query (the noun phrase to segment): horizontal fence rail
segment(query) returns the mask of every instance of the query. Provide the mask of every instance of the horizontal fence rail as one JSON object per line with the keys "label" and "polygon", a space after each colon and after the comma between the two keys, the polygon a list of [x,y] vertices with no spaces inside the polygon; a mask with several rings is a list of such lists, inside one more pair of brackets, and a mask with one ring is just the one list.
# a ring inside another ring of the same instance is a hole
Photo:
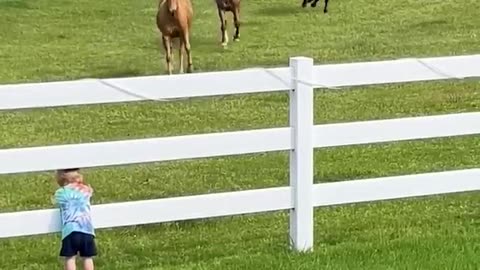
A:
{"label": "horizontal fence rail", "polygon": [[[52,170],[73,167],[93,167],[131,164],[233,155],[278,151],[291,150],[292,144],[291,127],[193,135],[118,141],[48,146],[7,149],[0,150],[0,174],[20,173]],[[368,121],[319,125],[314,126],[313,133],[313,143],[315,148],[352,145],[443,137],[480,134],[480,112],[476,113],[467,113]]]}
{"label": "horizontal fence rail", "polygon": [[[291,196],[289,187],[274,188],[221,193],[150,200],[95,205],[92,206],[92,218],[95,222],[95,228],[106,228],[154,223],[212,217],[291,209]],[[57,209],[48,209],[0,214],[1,225],[0,238],[5,237],[42,234],[60,231],[59,214]],[[31,224],[38,224],[32,227]]]}
{"label": "horizontal fence rail", "polygon": [[447,137],[480,134],[480,112],[466,113],[404,118],[383,120],[365,121],[319,125],[314,126],[314,147],[327,147],[377,143],[398,141],[423,139]]}
{"label": "horizontal fence rail", "polygon": [[414,197],[462,192],[480,190],[480,169],[468,169],[463,170],[396,176],[384,177],[362,180],[340,182],[320,184],[314,185],[314,206],[325,206],[338,205],[396,199]]}
{"label": "horizontal fence rail", "polygon": [[[267,92],[288,90],[290,101],[289,126],[276,128],[131,140],[4,149],[0,149],[0,174],[35,172],[72,167],[94,167],[119,165],[288,150],[290,154],[290,186],[272,188],[140,201],[94,205],[92,210],[96,228],[115,227],[281,210],[290,210],[290,242],[295,250],[306,251],[313,249],[313,207],[394,199],[480,190],[480,169],[473,169],[317,184],[313,183],[314,168],[313,155],[314,148],[341,146],[480,134],[480,112],[441,115],[317,125],[313,125],[313,88],[337,89],[337,87],[469,78],[480,78],[480,55],[458,56],[313,66],[313,59],[301,57],[291,58],[288,68],[257,69],[164,76],[155,76],[113,79],[94,79],[33,84],[0,85],[0,110],[4,110],[154,100]],[[61,226],[57,209],[0,213],[0,238],[58,232]]]}
{"label": "horizontal fence rail", "polygon": [[[138,201],[96,205],[92,206],[92,216],[96,229],[175,221],[253,213],[293,209],[290,186],[262,189],[180,197]],[[480,189],[480,169],[463,170],[400,176],[388,177],[317,184],[313,185],[314,206],[327,206],[424,196],[476,190]],[[0,238],[52,233],[60,231],[60,223],[58,209],[41,210],[25,211],[9,213],[0,213],[1,227]]]}
{"label": "horizontal fence rail", "polygon": [[[87,79],[70,81],[0,85],[0,110],[78,105],[140,101],[145,100],[155,100],[237,94],[283,91],[293,89],[292,76],[289,68],[255,68],[244,70],[200,73],[196,74],[179,74],[168,76],[150,76],[108,79]],[[476,77],[480,77],[480,54],[474,55],[440,57],[416,59],[403,59],[387,61],[321,65],[312,67],[312,76],[316,79],[308,83],[319,88],[354,86],[425,81]]]}
{"label": "horizontal fence rail", "polygon": [[259,130],[193,135],[146,139],[66,145],[20,148],[0,150],[0,174],[51,170],[63,168],[78,167],[84,168],[89,167],[130,164],[210,157],[274,151],[291,149],[290,142],[290,128],[276,128]]}
{"label": "horizontal fence rail", "polygon": [[321,85],[332,87],[357,86],[413,82],[455,79],[478,78],[480,74],[478,68],[480,64],[480,54],[476,55],[456,56],[417,59],[413,58],[401,59],[389,61],[367,62],[342,64],[320,65],[313,68],[314,78],[321,78]]}

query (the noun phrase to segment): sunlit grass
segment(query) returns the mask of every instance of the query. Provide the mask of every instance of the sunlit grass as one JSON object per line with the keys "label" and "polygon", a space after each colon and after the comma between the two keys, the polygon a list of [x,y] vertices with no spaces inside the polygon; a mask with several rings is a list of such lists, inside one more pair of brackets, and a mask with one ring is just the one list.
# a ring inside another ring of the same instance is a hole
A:
{"label": "sunlit grass", "polygon": [[[98,269],[391,269],[480,269],[480,197],[476,193],[317,209],[315,224],[315,252],[301,256],[288,250],[288,217],[286,212],[105,230],[98,230],[99,256],[97,260]],[[480,19],[478,1],[402,1],[332,0],[329,15],[323,15],[320,9],[300,8],[300,2],[270,1],[246,1],[242,3],[241,42],[233,43],[225,50],[220,47],[218,22],[214,3],[210,1],[195,2],[195,18],[192,40],[195,71],[239,69],[256,66],[287,66],[289,56],[303,55],[315,58],[315,64],[324,63],[479,53]],[[156,2],[140,0],[92,1],[28,0],[0,0],[0,83],[61,80],[78,78],[132,76],[164,73],[163,52],[158,47],[158,33],[154,24]],[[113,140],[286,126],[288,97],[284,94],[261,94],[170,102],[148,102],[0,112],[0,148]],[[96,188],[94,204],[103,203],[288,185],[288,156],[285,152],[267,154],[93,169],[86,170],[87,180]],[[455,138],[323,149],[315,152],[315,182],[321,182],[477,167],[480,163],[480,136],[468,136]],[[480,88],[478,82],[453,82],[418,83],[333,91],[317,91],[315,97],[315,123],[323,123],[477,111],[480,107]],[[59,235],[0,239],[0,269],[58,269]],[[52,207],[50,197],[55,188],[50,172],[0,176],[0,212]]]}

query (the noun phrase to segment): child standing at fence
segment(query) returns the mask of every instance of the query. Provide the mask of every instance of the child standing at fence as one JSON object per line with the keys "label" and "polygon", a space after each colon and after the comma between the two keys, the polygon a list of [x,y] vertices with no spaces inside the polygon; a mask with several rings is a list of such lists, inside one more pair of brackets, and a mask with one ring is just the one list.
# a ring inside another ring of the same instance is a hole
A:
{"label": "child standing at fence", "polygon": [[79,255],[83,260],[84,270],[94,270],[93,257],[97,255],[95,241],[95,235],[90,214],[90,199],[94,190],[85,183],[82,175],[78,169],[66,169],[56,171],[56,178],[57,182],[60,187],[56,191],[54,197],[55,204],[59,207],[61,216],[62,228],[62,244],[59,256],[64,257],[64,270],[76,270],[76,256]]}

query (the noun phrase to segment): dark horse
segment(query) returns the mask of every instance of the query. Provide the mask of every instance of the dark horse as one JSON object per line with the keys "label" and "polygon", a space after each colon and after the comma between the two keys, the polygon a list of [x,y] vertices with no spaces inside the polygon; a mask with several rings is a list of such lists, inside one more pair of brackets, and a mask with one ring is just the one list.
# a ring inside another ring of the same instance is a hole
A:
{"label": "dark horse", "polygon": [[240,35],[239,31],[240,25],[240,4],[241,0],[214,0],[216,1],[218,13],[221,25],[222,43],[223,46],[226,46],[228,42],[228,36],[226,28],[227,27],[226,12],[232,12],[233,14],[234,24],[236,29],[235,33],[233,37],[234,41],[239,41]]}
{"label": "dark horse", "polygon": [[[313,1],[313,4],[312,2],[311,7],[316,7],[317,3],[320,0],[303,0],[302,7],[306,7],[307,5],[307,3],[309,3]],[[326,13],[329,11],[327,10],[328,2],[330,0],[325,0],[324,11],[324,13]]]}

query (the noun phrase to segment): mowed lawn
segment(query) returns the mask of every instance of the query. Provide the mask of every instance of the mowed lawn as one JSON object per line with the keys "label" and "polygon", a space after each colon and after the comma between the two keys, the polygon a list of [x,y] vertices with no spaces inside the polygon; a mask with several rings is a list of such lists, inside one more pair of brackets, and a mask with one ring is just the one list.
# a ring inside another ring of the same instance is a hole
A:
{"label": "mowed lawn", "polygon": [[[282,212],[96,231],[100,255],[96,260],[98,269],[209,269],[480,269],[480,193],[469,193],[315,209],[315,251],[309,254],[297,254],[288,250],[288,212]],[[289,56],[307,56],[315,58],[315,64],[402,58],[471,54],[480,53],[480,1],[474,0],[387,0],[332,0],[329,15],[323,15],[321,7],[301,9],[300,1],[260,0],[243,0],[241,41],[221,49],[217,14],[212,0],[194,1],[195,17],[191,41],[195,71],[227,70],[264,66],[287,66]],[[164,59],[154,22],[157,2],[141,0],[61,0],[0,0],[0,84],[98,77],[138,76],[164,73]],[[287,126],[287,94],[263,94],[199,99],[170,102],[148,102],[0,112],[0,148],[101,141]],[[284,152],[105,168],[85,169],[86,177],[96,190],[93,204],[288,185],[288,155]],[[322,149],[315,152],[315,182],[324,182],[480,167],[480,135],[454,138]],[[480,111],[480,83],[476,81],[446,81],[316,92],[315,123],[324,123]],[[0,269],[61,269],[58,254],[60,239],[58,234],[0,240]],[[51,172],[0,176],[0,212],[51,208],[50,197],[55,189]]]}

